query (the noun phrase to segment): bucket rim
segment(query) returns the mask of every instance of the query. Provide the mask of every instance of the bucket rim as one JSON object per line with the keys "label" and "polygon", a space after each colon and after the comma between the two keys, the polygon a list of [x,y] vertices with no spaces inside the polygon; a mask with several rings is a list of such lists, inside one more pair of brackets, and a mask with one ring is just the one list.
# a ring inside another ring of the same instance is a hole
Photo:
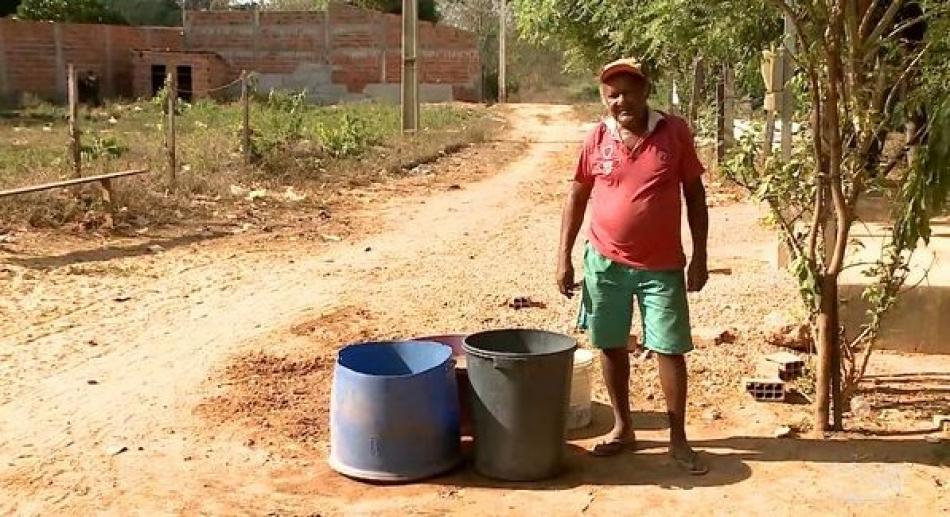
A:
{"label": "bucket rim", "polygon": [[[414,377],[427,374],[438,369],[447,364],[454,368],[455,364],[455,360],[453,356],[451,347],[438,342],[409,339],[410,340],[388,340],[357,342],[350,343],[340,348],[337,352],[337,359],[334,366],[341,369],[345,370],[350,374],[365,378],[374,379],[397,379]],[[440,347],[446,349],[449,353],[447,359],[429,368],[413,373],[393,375],[384,375],[370,374],[359,371],[342,364],[340,360],[342,353],[346,350],[363,346],[391,345],[402,344],[407,343],[416,343]]]}
{"label": "bucket rim", "polygon": [[[502,357],[506,358],[525,357],[542,357],[567,353],[575,351],[578,347],[577,340],[568,335],[542,329],[524,328],[508,328],[504,329],[496,329],[473,333],[467,336],[463,342],[463,350],[468,354],[482,358],[487,358]],[[470,337],[504,332],[534,332],[568,338],[573,345],[569,348],[551,352],[527,354],[511,352],[501,352],[487,351],[470,345],[468,341]]]}

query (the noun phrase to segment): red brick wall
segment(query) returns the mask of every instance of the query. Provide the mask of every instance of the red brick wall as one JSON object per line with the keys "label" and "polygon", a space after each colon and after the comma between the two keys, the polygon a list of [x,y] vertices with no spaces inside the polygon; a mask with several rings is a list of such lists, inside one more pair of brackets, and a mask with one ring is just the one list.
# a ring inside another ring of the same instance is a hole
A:
{"label": "red brick wall", "polygon": [[[151,95],[152,89],[152,82],[151,69],[152,65],[165,65],[166,73],[177,73],[177,66],[191,66],[192,85],[191,90],[194,100],[206,97],[221,98],[226,97],[227,93],[222,87],[232,80],[229,67],[219,56],[212,54],[204,54],[176,51],[155,51],[141,50],[133,52],[133,65],[134,75],[133,92],[136,97],[147,97]],[[179,79],[179,89],[184,88]]]}
{"label": "red brick wall", "polygon": [[[361,93],[370,84],[398,84],[401,79],[401,17],[332,3],[328,12],[265,12],[229,11],[189,12],[186,17],[185,40],[188,49],[217,52],[228,61],[235,70],[245,69],[267,74],[291,74],[302,64],[326,65],[330,67],[332,84],[344,86],[349,93]],[[474,34],[446,26],[419,22],[420,80],[425,84],[451,85],[456,99],[471,101],[480,100],[480,77],[481,65]]]}
{"label": "red brick wall", "polygon": [[[282,12],[222,11],[187,12],[185,28],[154,28],[16,21],[0,19],[0,99],[15,99],[25,91],[50,99],[64,100],[66,90],[65,67],[74,62],[80,71],[94,71],[100,76],[103,96],[131,96],[148,90],[134,84],[133,49],[215,51],[231,69],[223,71],[221,63],[216,64],[215,75],[230,79],[244,69],[267,74],[292,74],[302,65],[325,66],[329,71],[329,81],[350,93],[359,94],[370,84],[398,85],[401,77],[401,17],[332,3],[328,12]],[[480,62],[474,34],[449,27],[420,21],[419,28],[420,79],[423,84],[450,86],[457,100],[480,101]]]}
{"label": "red brick wall", "polygon": [[66,93],[66,66],[73,62],[79,72],[92,71],[99,75],[102,92],[104,96],[131,96],[133,78],[131,48],[164,48],[181,49],[182,41],[180,28],[149,28],[83,24],[64,24],[0,19],[0,97],[13,101],[26,91],[48,99],[63,100]]}

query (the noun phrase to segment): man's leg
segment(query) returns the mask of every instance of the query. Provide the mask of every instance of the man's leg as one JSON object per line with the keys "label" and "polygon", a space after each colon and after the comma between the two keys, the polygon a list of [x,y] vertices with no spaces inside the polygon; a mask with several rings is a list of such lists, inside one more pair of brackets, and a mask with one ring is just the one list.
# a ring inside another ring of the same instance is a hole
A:
{"label": "man's leg", "polygon": [[684,355],[680,354],[674,355],[657,354],[660,378],[662,388],[666,402],[670,426],[670,453],[676,457],[692,456],[692,451],[689,447],[685,431],[685,420],[687,393],[687,372]]}
{"label": "man's leg", "polygon": [[612,431],[605,437],[604,444],[616,443],[627,444],[635,442],[635,434],[632,425],[632,419],[629,400],[630,361],[628,351],[624,348],[602,349],[601,360],[604,379],[610,399],[614,418],[614,425]]}
{"label": "man's leg", "polygon": [[629,402],[629,391],[630,363],[627,348],[632,318],[633,288],[629,269],[602,256],[588,245],[585,254],[585,275],[582,297],[590,339],[593,346],[601,350],[601,364],[615,419],[613,430],[592,451],[593,455],[604,456],[618,454],[634,441]]}
{"label": "man's leg", "polygon": [[682,272],[653,272],[641,271],[637,295],[644,326],[644,346],[657,354],[661,384],[666,402],[670,425],[670,455],[679,465],[692,474],[704,474],[707,470],[688,443],[685,431],[685,418],[687,403],[687,372],[684,354],[692,350],[692,343],[684,276]]}

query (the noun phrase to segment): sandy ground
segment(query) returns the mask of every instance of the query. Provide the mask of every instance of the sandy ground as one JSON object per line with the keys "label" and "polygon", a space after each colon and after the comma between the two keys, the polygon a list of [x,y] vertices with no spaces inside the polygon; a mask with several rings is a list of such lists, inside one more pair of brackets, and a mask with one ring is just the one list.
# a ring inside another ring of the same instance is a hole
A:
{"label": "sandy ground", "polygon": [[[432,175],[373,185],[325,213],[301,213],[284,225],[259,224],[236,235],[205,226],[185,235],[91,241],[48,234],[27,235],[0,249],[3,308],[0,323],[0,514],[188,514],[243,515],[432,514],[627,514],[643,511],[661,514],[886,514],[937,515],[950,510],[949,445],[924,441],[932,413],[947,412],[950,357],[883,354],[874,361],[866,395],[872,413],[848,421],[855,433],[826,440],[772,437],[776,425],[798,426],[810,416],[807,404],[756,404],[738,393],[737,384],[764,351],[761,320],[772,311],[795,311],[794,287],[768,265],[772,236],[758,224],[759,211],[712,188],[711,283],[691,300],[696,329],[734,329],[735,343],[701,346],[691,357],[690,434],[713,468],[709,476],[690,477],[676,470],[665,458],[666,421],[654,364],[638,364],[631,381],[643,449],[617,458],[593,460],[582,452],[611,425],[600,387],[593,426],[572,435],[565,475],[546,483],[514,484],[490,481],[465,468],[427,482],[403,486],[376,486],[341,478],[326,467],[328,401],[335,349],[350,341],[519,326],[572,332],[576,306],[560,299],[552,283],[559,205],[583,130],[564,106],[521,105],[510,109],[511,131],[498,142],[437,162]],[[513,296],[529,296],[545,306],[516,311],[505,306]],[[157,241],[165,251],[147,251]]]}

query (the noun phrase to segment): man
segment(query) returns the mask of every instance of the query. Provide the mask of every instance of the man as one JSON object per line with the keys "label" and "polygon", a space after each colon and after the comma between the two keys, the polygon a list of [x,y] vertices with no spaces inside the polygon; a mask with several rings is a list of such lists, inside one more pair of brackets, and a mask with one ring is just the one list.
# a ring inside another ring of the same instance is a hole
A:
{"label": "man", "polygon": [[[590,199],[591,203],[590,232],[584,255],[584,278],[582,291],[581,326],[588,329],[592,345],[601,350],[602,365],[615,419],[614,429],[590,452],[598,456],[614,455],[636,446],[629,403],[630,361],[627,346],[631,328],[634,297],[641,313],[643,345],[657,355],[660,377],[670,420],[670,456],[678,465],[693,474],[704,474],[708,469],[688,444],[684,427],[687,387],[687,373],[684,356],[692,347],[686,291],[701,291],[708,278],[706,250],[708,216],[702,179],[704,170],[697,156],[689,128],[682,119],[650,109],[647,102],[652,84],[638,62],[630,58],[607,64],[600,74],[602,96],[609,114],[586,138],[562,217],[557,280],[561,293],[570,298],[576,288],[571,253]],[[694,251],[684,279],[686,261],[681,242],[681,192],[685,198]]]}

